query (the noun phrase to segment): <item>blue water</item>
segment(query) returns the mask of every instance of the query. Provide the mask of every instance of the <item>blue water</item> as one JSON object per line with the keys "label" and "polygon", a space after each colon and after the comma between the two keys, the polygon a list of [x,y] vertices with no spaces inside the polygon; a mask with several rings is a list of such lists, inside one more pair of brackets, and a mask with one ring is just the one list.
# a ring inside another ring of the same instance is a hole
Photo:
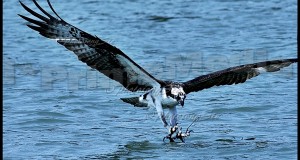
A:
{"label": "blue water", "polygon": [[[130,93],[114,82],[80,62],[73,53],[58,45],[55,41],[47,39],[25,26],[26,22],[16,14],[30,15],[19,4],[17,0],[3,1],[4,8],[3,49],[4,66],[3,103],[3,159],[163,159],[297,159],[297,68],[295,64],[278,72],[263,74],[240,85],[216,87],[188,95],[184,108],[178,108],[180,125],[185,129],[197,117],[201,118],[190,127],[194,131],[185,143],[163,143],[162,138],[167,134],[154,109],[135,108],[122,102],[119,98],[134,96],[142,93]],[[185,81],[203,74],[237,65],[267,60],[297,57],[297,0],[281,1],[277,0],[261,1],[221,1],[217,0],[201,1],[132,0],[124,1],[119,0],[103,1],[84,0],[80,1],[52,1],[54,8],[66,21],[115,45],[158,79]],[[50,11],[45,1],[40,1],[41,6]],[[24,1],[26,5],[36,9],[31,1]]]}

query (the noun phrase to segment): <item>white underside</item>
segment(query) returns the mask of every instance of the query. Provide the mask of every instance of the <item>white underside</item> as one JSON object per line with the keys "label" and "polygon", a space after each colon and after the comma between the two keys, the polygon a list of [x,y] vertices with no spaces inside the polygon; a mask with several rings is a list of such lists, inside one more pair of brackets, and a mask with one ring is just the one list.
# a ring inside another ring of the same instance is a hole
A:
{"label": "white underside", "polygon": [[172,98],[171,97],[167,97],[164,91],[163,90],[160,94],[156,95],[154,94],[153,96],[153,92],[152,90],[147,94],[146,99],[144,99],[144,95],[141,95],[139,98],[140,103],[147,104],[147,106],[151,107],[153,104],[155,108],[155,105],[153,103],[153,97],[157,99],[156,100],[160,101],[162,106],[164,109],[169,108],[171,108],[179,104],[178,103],[178,102]]}
{"label": "white underside", "polygon": [[[139,98],[140,103],[148,104],[146,105],[149,107],[155,107],[157,111],[158,115],[162,121],[165,127],[169,126],[173,126],[177,125],[177,112],[176,107],[178,104],[178,102],[172,98],[167,96],[166,97],[165,89],[160,89],[156,90],[154,89],[145,94],[146,95],[146,99],[144,95],[141,95]],[[164,110],[162,109],[169,109],[170,117],[165,117]],[[169,125],[166,119],[167,118],[169,118]]]}

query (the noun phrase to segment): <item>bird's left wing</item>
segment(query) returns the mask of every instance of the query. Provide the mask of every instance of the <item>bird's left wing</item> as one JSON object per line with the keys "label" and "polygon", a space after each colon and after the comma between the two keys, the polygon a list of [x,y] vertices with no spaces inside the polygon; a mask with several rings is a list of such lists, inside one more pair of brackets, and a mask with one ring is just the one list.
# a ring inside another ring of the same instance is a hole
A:
{"label": "bird's left wing", "polygon": [[108,77],[120,83],[126,88],[131,91],[136,91],[140,90],[143,91],[148,90],[154,87],[159,85],[164,82],[159,80],[155,78],[132,60],[125,54],[120,50],[97,37],[83,31],[61,19],[55,11],[49,1],[47,0],[49,6],[53,12],[58,18],[54,17],[48,13],[34,0],[33,1],[34,3],[40,11],[44,13],[47,17],[39,14],[29,8],[21,2],[20,3],[26,11],[27,11],[37,18],[39,18],[39,20],[32,19],[22,15],[18,15],[21,17],[31,23],[26,25],[34,30],[39,32],[42,35],[48,38],[57,40],[57,42],[65,47],[69,50],[74,52],[78,57],[78,59],[85,63],[89,66],[96,69]]}
{"label": "bird's left wing", "polygon": [[254,77],[259,75],[262,71],[271,72],[279,71],[281,68],[286,67],[293,63],[298,62],[298,59],[285,59],[281,60],[278,60],[268,61],[251,64],[244,65],[233,67],[223,70],[211,73],[212,74],[203,75],[189,81],[183,83],[183,89],[185,92],[187,94],[191,92],[195,92],[208,88],[215,86],[224,85],[230,85],[234,84],[243,83],[247,80]]}

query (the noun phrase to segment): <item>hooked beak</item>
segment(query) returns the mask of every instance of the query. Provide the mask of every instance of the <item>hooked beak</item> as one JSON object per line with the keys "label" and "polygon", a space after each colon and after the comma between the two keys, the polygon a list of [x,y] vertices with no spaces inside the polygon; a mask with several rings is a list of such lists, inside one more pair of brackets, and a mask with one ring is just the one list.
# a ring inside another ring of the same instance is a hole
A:
{"label": "hooked beak", "polygon": [[180,100],[179,102],[182,107],[184,106],[184,100]]}

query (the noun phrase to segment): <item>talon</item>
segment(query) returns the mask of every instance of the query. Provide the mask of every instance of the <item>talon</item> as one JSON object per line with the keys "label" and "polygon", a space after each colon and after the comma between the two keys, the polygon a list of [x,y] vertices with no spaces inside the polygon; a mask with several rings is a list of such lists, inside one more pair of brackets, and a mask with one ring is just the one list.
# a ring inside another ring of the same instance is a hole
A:
{"label": "talon", "polygon": [[[174,137],[172,137],[173,134],[177,132],[178,132],[178,128],[180,127],[176,126],[172,126],[174,127],[170,127],[169,130],[169,134],[163,138],[163,142],[165,142],[165,139],[169,139],[171,143],[172,142],[175,142],[176,136]],[[180,131],[181,133],[181,130]]]}
{"label": "talon", "polygon": [[173,134],[177,131],[178,127],[179,126],[172,126],[174,127],[170,127],[170,128],[169,132],[171,136]]}
{"label": "talon", "polygon": [[176,138],[180,139],[183,143],[185,143],[184,138],[185,136],[186,135],[181,132],[178,132],[176,136]]}
{"label": "talon", "polygon": [[[169,139],[171,143],[172,142],[175,142],[175,139],[180,139],[181,141],[181,142],[185,143],[185,139],[184,141],[185,137],[191,136],[190,135],[190,133],[194,131],[192,130],[188,130],[188,127],[187,129],[184,134],[183,132],[182,134],[182,127],[180,127],[176,125],[177,126],[170,127],[169,130],[169,134],[163,138],[163,142],[165,142],[165,139]],[[172,136],[175,132],[176,134],[173,138]]]}
{"label": "talon", "polygon": [[194,131],[192,130],[188,130],[184,133],[183,134],[181,130],[176,134],[176,138],[180,139],[184,144],[185,142],[184,138],[190,136],[190,133]]}
{"label": "talon", "polygon": [[170,142],[175,142],[173,138],[169,135],[165,136],[163,139],[163,141],[164,143],[166,138],[170,140]]}

